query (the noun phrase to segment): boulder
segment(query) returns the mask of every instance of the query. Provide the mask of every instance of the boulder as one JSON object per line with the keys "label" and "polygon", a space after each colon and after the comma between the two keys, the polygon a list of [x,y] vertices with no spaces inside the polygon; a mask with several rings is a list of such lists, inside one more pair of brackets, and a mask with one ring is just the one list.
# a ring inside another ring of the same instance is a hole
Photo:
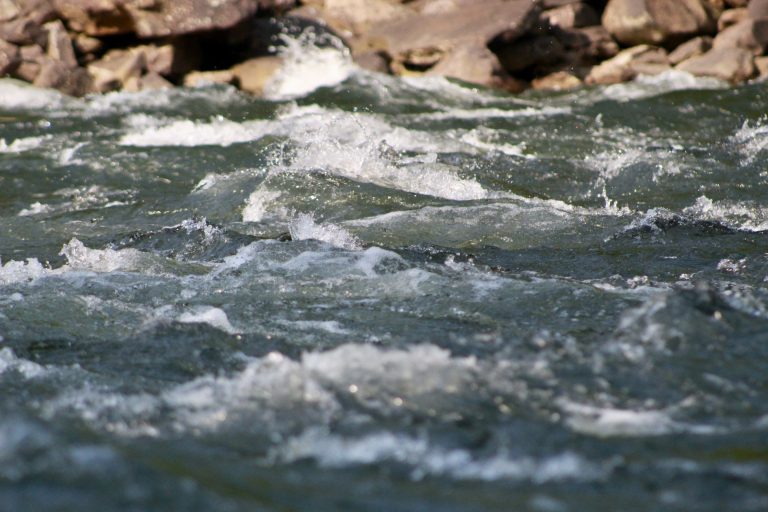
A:
{"label": "boulder", "polygon": [[360,67],[368,70],[382,73],[386,73],[389,68],[389,64],[385,55],[377,51],[367,51],[362,53],[353,54],[354,62]]}
{"label": "boulder", "polygon": [[105,92],[125,88],[126,83],[133,79],[139,79],[146,67],[146,60],[143,52],[132,50],[112,50],[106,54],[103,58],[89,64],[87,68],[93,79],[93,87],[98,92]]}
{"label": "boulder", "polygon": [[141,38],[153,38],[178,35],[196,32],[209,31],[229,28],[254,15],[258,8],[258,0],[159,0],[148,3],[134,0],[125,2],[122,7],[131,17],[135,33]]}
{"label": "boulder", "polygon": [[153,90],[173,88],[173,85],[160,75],[154,72],[151,72],[147,74],[139,77],[132,77],[126,81],[122,90],[129,92],[137,92],[147,90]]}
{"label": "boulder", "polygon": [[22,10],[16,0],[0,0],[0,22],[6,22],[12,20],[21,14]]}
{"label": "boulder", "polygon": [[677,69],[699,76],[715,77],[733,83],[740,83],[752,77],[755,72],[753,60],[753,55],[750,51],[739,48],[728,47],[724,48],[715,48],[702,55],[691,58],[677,65]]}
{"label": "boulder", "polygon": [[768,56],[762,56],[754,58],[754,65],[758,74],[758,75],[762,80],[768,77]]}
{"label": "boulder", "polygon": [[2,40],[0,40],[0,77],[6,76],[16,69],[21,62],[20,52],[17,46]]}
{"label": "boulder", "polygon": [[504,69],[511,73],[517,72],[536,65],[544,65],[551,64],[560,60],[564,57],[565,48],[555,35],[536,35],[521,38],[509,44],[496,48],[496,54]]}
{"label": "boulder", "polygon": [[718,19],[717,26],[718,33],[729,27],[749,18],[749,14],[747,8],[736,8],[725,10]]}
{"label": "boulder", "polygon": [[680,45],[673,51],[669,54],[669,60],[670,64],[675,65],[692,57],[704,54],[712,48],[712,38],[708,36],[701,36],[692,39]]}
{"label": "boulder", "polygon": [[597,60],[610,58],[619,53],[619,47],[615,41],[604,27],[598,25],[596,26],[573,29],[563,29],[557,28],[552,32],[562,44],[566,51],[578,57],[578,61],[589,62],[593,62]]}
{"label": "boulder", "polygon": [[717,49],[722,48],[741,48],[749,51],[756,55],[762,55],[768,47],[768,18],[756,19],[749,18],[727,28],[718,34],[714,39],[713,44],[713,48]]}
{"label": "boulder", "polygon": [[526,86],[519,81],[507,76],[502,70],[498,60],[494,54],[483,45],[459,47],[452,50],[446,55],[441,58],[439,62],[427,71],[425,75],[445,76],[480,85],[505,89],[511,92],[521,92]]}
{"label": "boulder", "polygon": [[379,24],[371,28],[367,36],[370,49],[384,51],[392,61],[403,61],[405,55],[417,51],[442,52],[444,55],[457,48],[487,45],[495,40],[503,42],[510,42],[522,36],[538,19],[539,11],[537,5],[529,0],[477,0],[469,6],[458,7],[434,14],[419,13],[405,18]]}
{"label": "boulder", "polygon": [[234,75],[236,82],[241,90],[259,96],[263,95],[268,84],[275,76],[282,67],[284,63],[282,58],[275,56],[265,56],[251,59],[236,65],[230,71]]}
{"label": "boulder", "polygon": [[734,8],[746,7],[749,2],[749,0],[724,0],[724,2],[727,7]]}
{"label": "boulder", "polygon": [[89,36],[85,34],[77,34],[72,42],[77,53],[85,58],[92,60],[93,54],[100,52],[105,45],[101,39]]}
{"label": "boulder", "polygon": [[749,15],[752,19],[768,18],[768,0],[749,0],[747,7]]}
{"label": "boulder", "polygon": [[46,58],[41,66],[39,73],[32,84],[38,87],[56,89],[65,94],[73,96],[82,96],[92,91],[92,82],[91,77],[87,71],[80,67],[73,68],[67,65],[62,61]]}
{"label": "boulder", "polygon": [[537,90],[560,91],[573,89],[583,85],[582,80],[573,74],[566,71],[558,71],[548,75],[534,79],[531,84],[533,88]]}
{"label": "boulder", "polygon": [[652,44],[675,44],[694,36],[714,31],[719,13],[716,3],[712,0],[609,0],[602,17],[603,25],[618,41],[627,45]]}
{"label": "boulder", "polygon": [[45,34],[42,25],[55,19],[55,11],[48,0],[3,0],[4,5],[3,10],[6,19],[0,22],[0,39],[19,45],[38,44],[45,45]]}
{"label": "boulder", "polygon": [[349,40],[352,40],[366,33],[373,25],[406,17],[414,14],[414,10],[398,3],[387,0],[313,0],[302,2],[304,6],[296,10],[292,11],[291,15],[320,20],[326,24],[333,30]]}
{"label": "boulder", "polygon": [[187,87],[200,87],[205,85],[218,84],[231,84],[235,83],[236,78],[233,72],[229,70],[221,70],[217,71],[193,71],[184,76],[183,85]]}
{"label": "boulder", "polygon": [[574,2],[565,4],[561,6],[546,10],[541,15],[541,21],[544,26],[567,28],[576,28],[597,25],[600,23],[600,18],[597,12],[588,4],[581,2]]}
{"label": "boulder", "polygon": [[663,48],[647,45],[639,45],[622,51],[614,57],[592,68],[585,80],[586,84],[611,84],[630,80],[641,74],[658,74],[670,68],[667,52]]}
{"label": "boulder", "polygon": [[20,48],[20,62],[11,75],[17,78],[29,82],[33,82],[40,73],[41,67],[46,58],[44,50],[39,45],[28,45]]}
{"label": "boulder", "polygon": [[60,20],[56,20],[45,25],[44,27],[47,32],[47,55],[52,59],[61,62],[69,68],[76,68],[78,65],[73,46],[65,27]]}
{"label": "boulder", "polygon": [[135,29],[133,20],[123,5],[132,0],[52,0],[54,6],[59,15],[72,30],[92,36],[103,36],[132,33]]}

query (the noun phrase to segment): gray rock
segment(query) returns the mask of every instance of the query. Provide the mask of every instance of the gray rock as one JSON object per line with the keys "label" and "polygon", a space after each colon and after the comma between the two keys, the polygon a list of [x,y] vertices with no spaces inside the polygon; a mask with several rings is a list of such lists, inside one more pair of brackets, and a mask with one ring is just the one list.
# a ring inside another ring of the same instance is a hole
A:
{"label": "gray rock", "polygon": [[443,57],[436,65],[427,71],[427,75],[445,76],[485,86],[505,89],[511,92],[519,92],[528,86],[506,75],[502,70],[497,58],[488,48],[483,45],[463,47],[456,48]]}
{"label": "gray rock", "polygon": [[44,27],[48,34],[47,55],[52,59],[61,62],[69,68],[76,68],[78,65],[73,46],[65,27],[60,20],[56,20],[45,25]]}
{"label": "gray rock", "polygon": [[0,39],[19,45],[38,44],[45,45],[45,33],[42,27],[45,23],[55,19],[55,11],[48,0],[10,0],[9,5],[15,5],[17,9],[6,6],[6,14],[16,13],[13,17],[0,23]]}
{"label": "gray rock", "polygon": [[712,46],[712,38],[708,36],[701,36],[692,39],[680,45],[673,51],[669,54],[669,61],[673,66],[692,57],[703,54],[710,50]]}
{"label": "gray rock", "polygon": [[12,76],[28,82],[33,82],[40,73],[41,67],[46,58],[44,50],[39,45],[28,45],[20,48],[20,62],[12,74]]}
{"label": "gray rock", "polygon": [[649,44],[671,44],[698,35],[713,32],[720,13],[715,0],[609,0],[602,17],[603,25],[618,41],[628,45]]}
{"label": "gray rock", "polygon": [[753,54],[747,50],[739,48],[727,47],[725,48],[714,48],[705,54],[691,58],[679,64],[676,68],[698,76],[704,76],[715,77],[733,83],[740,83],[752,77],[756,73],[753,61]]}
{"label": "gray rock", "polygon": [[747,7],[749,15],[752,19],[759,19],[768,17],[768,0],[749,0]]}

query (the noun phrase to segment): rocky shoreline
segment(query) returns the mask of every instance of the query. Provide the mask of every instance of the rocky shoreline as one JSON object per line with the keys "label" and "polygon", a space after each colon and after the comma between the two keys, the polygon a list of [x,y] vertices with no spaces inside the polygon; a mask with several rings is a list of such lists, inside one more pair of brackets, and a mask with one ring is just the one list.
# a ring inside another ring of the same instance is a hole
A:
{"label": "rocky shoreline", "polygon": [[11,77],[75,96],[121,90],[135,91],[210,83],[229,83],[258,96],[284,62],[280,49],[282,31],[298,33],[307,28],[337,35],[354,61],[363,68],[396,75],[445,76],[517,93],[528,89],[563,90],[591,84],[609,84],[631,80],[638,76],[678,69],[699,76],[713,77],[735,84],[768,76],[768,0],[0,0],[0,77]]}

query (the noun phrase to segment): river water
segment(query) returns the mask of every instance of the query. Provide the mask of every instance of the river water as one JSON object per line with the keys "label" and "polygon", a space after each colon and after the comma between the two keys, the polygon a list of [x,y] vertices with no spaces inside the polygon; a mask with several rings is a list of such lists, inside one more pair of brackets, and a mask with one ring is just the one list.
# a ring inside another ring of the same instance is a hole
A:
{"label": "river water", "polygon": [[73,99],[0,79],[0,510],[327,511],[513,511],[768,510],[768,88],[759,82],[738,88],[673,72],[633,83],[568,92],[510,96],[439,79],[398,79],[357,70],[343,54],[328,49],[297,54],[260,100],[221,86]]}

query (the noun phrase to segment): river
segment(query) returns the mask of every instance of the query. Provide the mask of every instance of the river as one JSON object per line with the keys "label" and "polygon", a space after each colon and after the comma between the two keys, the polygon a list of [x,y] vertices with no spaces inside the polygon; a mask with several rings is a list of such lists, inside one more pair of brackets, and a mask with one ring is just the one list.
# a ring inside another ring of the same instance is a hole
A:
{"label": "river", "polygon": [[223,86],[72,98],[0,79],[0,510],[327,511],[765,511],[768,504],[768,91],[762,82],[738,87],[674,72],[623,84],[556,93],[531,92],[514,97],[438,78],[393,78],[355,68],[342,52],[299,52],[260,100]]}

